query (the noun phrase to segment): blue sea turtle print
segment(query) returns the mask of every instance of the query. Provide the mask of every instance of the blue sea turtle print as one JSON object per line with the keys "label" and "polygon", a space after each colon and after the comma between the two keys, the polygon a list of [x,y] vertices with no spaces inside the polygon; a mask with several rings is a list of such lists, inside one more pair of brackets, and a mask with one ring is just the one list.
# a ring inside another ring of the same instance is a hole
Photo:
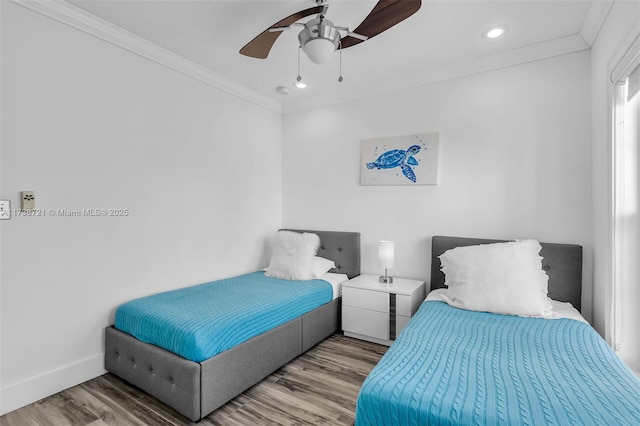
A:
{"label": "blue sea turtle print", "polygon": [[381,155],[373,162],[368,162],[366,165],[367,169],[389,169],[397,167],[400,167],[405,177],[415,183],[416,181],[416,177],[413,169],[409,166],[418,166],[418,161],[413,156],[419,152],[421,148],[419,145],[413,145],[406,150],[395,149],[385,152]]}

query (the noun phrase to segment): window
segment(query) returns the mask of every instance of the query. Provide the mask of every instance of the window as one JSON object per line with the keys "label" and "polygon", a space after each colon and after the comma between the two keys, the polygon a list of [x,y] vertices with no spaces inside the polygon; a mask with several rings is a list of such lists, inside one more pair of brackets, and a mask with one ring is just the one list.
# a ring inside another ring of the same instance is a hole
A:
{"label": "window", "polygon": [[640,37],[637,37],[612,73],[612,81],[615,86],[613,124],[613,251],[613,262],[614,268],[612,292],[611,322],[613,346],[623,360],[638,373],[640,369],[640,285],[640,142],[639,137],[640,113]]}

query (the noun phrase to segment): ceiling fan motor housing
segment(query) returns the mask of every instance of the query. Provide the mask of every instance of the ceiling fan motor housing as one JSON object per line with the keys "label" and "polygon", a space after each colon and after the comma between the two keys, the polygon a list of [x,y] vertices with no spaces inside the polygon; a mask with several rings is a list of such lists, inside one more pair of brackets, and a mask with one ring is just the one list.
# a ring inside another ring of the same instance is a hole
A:
{"label": "ceiling fan motor housing", "polygon": [[331,57],[338,47],[341,38],[340,34],[331,21],[323,18],[318,18],[312,20],[305,24],[305,28],[299,33],[298,38],[301,46],[311,61],[317,64],[326,63]]}

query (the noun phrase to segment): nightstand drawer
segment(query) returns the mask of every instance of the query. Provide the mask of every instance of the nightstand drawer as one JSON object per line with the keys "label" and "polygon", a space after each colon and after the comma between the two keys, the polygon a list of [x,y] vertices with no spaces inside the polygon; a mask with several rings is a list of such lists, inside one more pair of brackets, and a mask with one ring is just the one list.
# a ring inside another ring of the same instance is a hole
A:
{"label": "nightstand drawer", "polygon": [[389,285],[381,284],[378,276],[365,274],[352,278],[342,286],[342,326],[345,336],[366,340],[386,345],[390,345],[405,327],[424,299],[424,281],[401,278],[395,278],[393,283]]}
{"label": "nightstand drawer", "polygon": [[396,311],[397,315],[408,317],[411,317],[413,313],[412,310],[412,297],[407,295],[396,295]]}
{"label": "nightstand drawer", "polygon": [[343,305],[366,309],[380,312],[389,313],[389,294],[385,292],[366,290],[348,287],[343,287],[342,292],[342,301]]}
{"label": "nightstand drawer", "polygon": [[389,339],[389,315],[385,313],[348,306],[343,306],[342,311],[342,326],[344,331],[372,337],[380,339]]}

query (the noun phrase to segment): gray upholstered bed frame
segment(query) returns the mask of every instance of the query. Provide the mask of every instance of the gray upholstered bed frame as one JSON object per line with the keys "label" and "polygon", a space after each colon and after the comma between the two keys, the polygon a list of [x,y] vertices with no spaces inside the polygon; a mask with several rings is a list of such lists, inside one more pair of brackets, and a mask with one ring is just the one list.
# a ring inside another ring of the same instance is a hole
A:
{"label": "gray upholstered bed frame", "polygon": [[[548,286],[549,297],[555,300],[571,303],[576,309],[581,310],[582,272],[582,247],[578,245],[549,243],[540,243],[542,247],[540,254],[543,258],[542,267],[549,277]],[[432,240],[431,290],[445,287],[444,285],[445,277],[442,271],[439,256],[448,250],[456,247],[499,242],[505,242],[505,240],[497,240],[443,236],[434,236]]]}
{"label": "gray upholstered bed frame", "polygon": [[[190,361],[156,346],[145,343],[112,327],[106,328],[105,345],[105,368],[109,371],[150,394],[190,419],[196,421],[202,418],[282,366],[306,351],[339,329],[340,323],[340,299],[338,298],[306,314],[200,363]],[[319,235],[322,244],[317,255],[333,260],[337,267],[330,272],[344,273],[351,278],[360,274],[360,234],[351,232],[315,231],[301,231],[297,232],[313,232]]]}

